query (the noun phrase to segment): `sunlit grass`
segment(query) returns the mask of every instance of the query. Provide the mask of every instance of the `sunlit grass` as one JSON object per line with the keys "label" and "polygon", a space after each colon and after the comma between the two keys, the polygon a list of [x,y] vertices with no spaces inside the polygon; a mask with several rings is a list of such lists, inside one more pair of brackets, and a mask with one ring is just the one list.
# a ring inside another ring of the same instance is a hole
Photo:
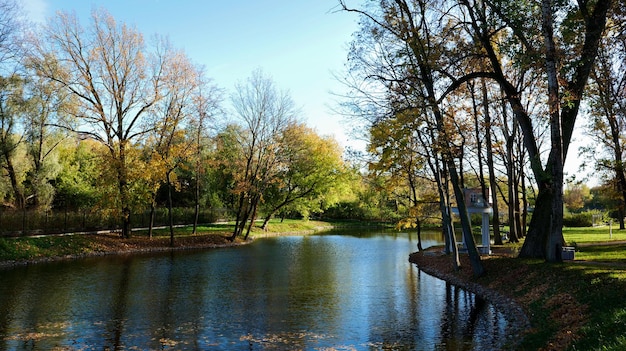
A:
{"label": "sunlit grass", "polygon": [[[234,222],[229,223],[218,223],[207,225],[199,225],[196,229],[196,234],[212,234],[225,233],[232,232],[234,228]],[[187,225],[189,226],[174,226],[174,235],[178,237],[179,236],[188,236],[193,234],[193,226]],[[170,231],[169,227],[160,227],[154,229],[152,234],[156,237],[168,236],[170,235]],[[133,231],[133,235],[144,236],[148,236],[148,230],[141,230]]]}
{"label": "sunlit grass", "polygon": [[563,233],[565,241],[570,245],[580,244],[583,243],[619,241],[626,241],[626,230],[619,230],[617,225],[612,225],[612,229],[607,225],[602,226],[575,228],[563,228]]}
{"label": "sunlit grass", "polygon": [[617,244],[615,245],[600,245],[578,246],[576,250],[575,257],[578,260],[593,261],[608,262],[621,263],[626,264],[626,244]]}

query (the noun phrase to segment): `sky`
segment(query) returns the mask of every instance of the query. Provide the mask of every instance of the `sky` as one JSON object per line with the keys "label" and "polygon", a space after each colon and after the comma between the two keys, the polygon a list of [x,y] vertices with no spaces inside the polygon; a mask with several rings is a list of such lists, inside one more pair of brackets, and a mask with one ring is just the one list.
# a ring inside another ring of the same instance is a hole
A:
{"label": "sky", "polygon": [[[296,105],[302,112],[302,120],[322,135],[333,135],[341,146],[364,149],[363,141],[350,137],[350,122],[333,110],[337,108],[338,94],[345,92],[345,87],[334,77],[345,72],[344,66],[347,62],[348,46],[358,28],[358,18],[354,14],[337,11],[338,0],[100,0],[21,0],[31,20],[42,23],[59,10],[76,14],[84,26],[88,26],[92,10],[104,8],[117,20],[133,26],[147,38],[155,34],[168,36],[174,47],[183,49],[194,62],[203,66],[207,74],[218,86],[226,91],[224,107],[229,108],[228,96],[237,82],[244,82],[255,70],[260,69],[273,80],[278,89],[289,91]],[[565,169],[569,175],[577,174],[580,162],[576,154],[581,137],[578,133],[568,155]]]}
{"label": "sky", "polygon": [[346,89],[334,76],[342,74],[347,59],[348,45],[357,29],[356,15],[337,11],[338,0],[225,0],[20,0],[32,21],[43,23],[58,11],[75,13],[84,26],[88,26],[92,10],[105,8],[116,20],[135,27],[147,39],[156,34],[167,36],[174,47],[184,50],[194,63],[204,66],[207,77],[211,78],[217,86],[225,90],[225,108],[229,107],[228,95],[233,91],[236,83],[245,81],[255,70],[260,69],[273,80],[278,89],[289,91],[294,103],[302,112],[302,120],[322,135],[333,135],[343,147],[350,143],[348,124],[341,115],[332,111],[337,105],[337,94],[341,94]]}

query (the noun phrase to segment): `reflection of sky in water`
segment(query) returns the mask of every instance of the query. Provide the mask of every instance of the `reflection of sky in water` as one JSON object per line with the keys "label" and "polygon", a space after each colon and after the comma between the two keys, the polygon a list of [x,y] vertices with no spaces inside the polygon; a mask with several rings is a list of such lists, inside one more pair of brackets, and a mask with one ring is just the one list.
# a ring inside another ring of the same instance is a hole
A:
{"label": "reflection of sky in water", "polygon": [[[41,350],[54,348],[79,349],[133,348],[146,349],[292,349],[349,350],[353,349],[462,350],[482,350],[495,348],[505,339],[502,315],[473,295],[423,273],[408,262],[408,253],[415,251],[416,239],[405,234],[377,235],[355,236],[327,235],[265,239],[244,247],[149,256],[100,258],[25,267],[0,272],[0,349]],[[436,240],[440,234],[426,235],[427,240]]]}

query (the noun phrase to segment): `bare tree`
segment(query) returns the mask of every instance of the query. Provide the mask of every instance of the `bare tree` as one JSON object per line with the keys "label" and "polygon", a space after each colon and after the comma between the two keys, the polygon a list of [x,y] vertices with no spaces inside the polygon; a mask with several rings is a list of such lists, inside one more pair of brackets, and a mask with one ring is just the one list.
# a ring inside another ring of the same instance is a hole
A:
{"label": "bare tree", "polygon": [[278,154],[280,150],[279,140],[283,130],[288,127],[295,118],[297,112],[288,93],[278,91],[272,80],[264,75],[261,71],[257,69],[248,79],[246,83],[239,83],[231,99],[237,116],[243,125],[243,132],[239,137],[239,145],[243,161],[239,170],[236,175],[235,192],[238,196],[238,201],[236,219],[236,227],[231,238],[233,240],[242,234],[247,222],[249,223],[245,239],[248,235],[257,215],[258,206],[263,197],[264,190],[273,182],[278,171]]}
{"label": "bare tree", "polygon": [[0,65],[19,58],[22,51],[21,48],[21,36],[23,32],[23,23],[21,15],[21,9],[17,1],[13,0],[0,0]]}

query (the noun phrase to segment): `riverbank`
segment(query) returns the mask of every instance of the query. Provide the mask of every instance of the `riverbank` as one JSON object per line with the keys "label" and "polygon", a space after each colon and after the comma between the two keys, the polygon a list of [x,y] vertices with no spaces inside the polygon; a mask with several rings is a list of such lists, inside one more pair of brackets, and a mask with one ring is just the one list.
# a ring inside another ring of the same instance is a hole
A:
{"label": "riverbank", "polygon": [[167,252],[175,250],[208,249],[243,245],[252,241],[244,241],[239,239],[233,242],[229,240],[227,233],[216,233],[176,237],[174,246],[170,246],[170,239],[164,236],[151,238],[144,236],[137,236],[129,238],[122,238],[116,233],[108,234],[94,234],[55,236],[32,238],[4,239],[0,240],[0,268],[8,268],[23,265],[36,264],[55,261],[110,255],[126,255],[153,252]]}
{"label": "riverbank", "polygon": [[0,268],[8,268],[16,266],[42,263],[59,260],[65,260],[89,257],[111,255],[124,255],[153,252],[165,252],[183,250],[221,248],[248,244],[257,238],[285,235],[305,235],[332,229],[343,224],[316,221],[287,220],[270,222],[267,231],[255,226],[248,241],[240,237],[233,241],[229,240],[234,227],[232,223],[213,224],[199,227],[198,234],[192,234],[192,227],[179,227],[175,229],[174,246],[170,245],[169,229],[165,228],[154,230],[153,237],[148,237],[147,230],[139,230],[134,232],[131,238],[122,238],[119,233],[108,232],[95,234],[75,233],[30,237],[6,238],[0,238]]}
{"label": "riverbank", "polygon": [[516,330],[510,348],[517,350],[590,350],[620,350],[624,345],[624,332],[626,328],[625,303],[626,274],[623,267],[617,264],[610,265],[586,261],[571,261],[558,264],[548,264],[540,260],[529,260],[514,258],[515,253],[508,249],[494,247],[494,255],[481,257],[487,275],[474,279],[467,255],[461,255],[462,270],[454,271],[450,255],[443,255],[441,246],[421,252],[412,254],[409,259],[425,272],[480,295],[506,313],[510,314]]}

